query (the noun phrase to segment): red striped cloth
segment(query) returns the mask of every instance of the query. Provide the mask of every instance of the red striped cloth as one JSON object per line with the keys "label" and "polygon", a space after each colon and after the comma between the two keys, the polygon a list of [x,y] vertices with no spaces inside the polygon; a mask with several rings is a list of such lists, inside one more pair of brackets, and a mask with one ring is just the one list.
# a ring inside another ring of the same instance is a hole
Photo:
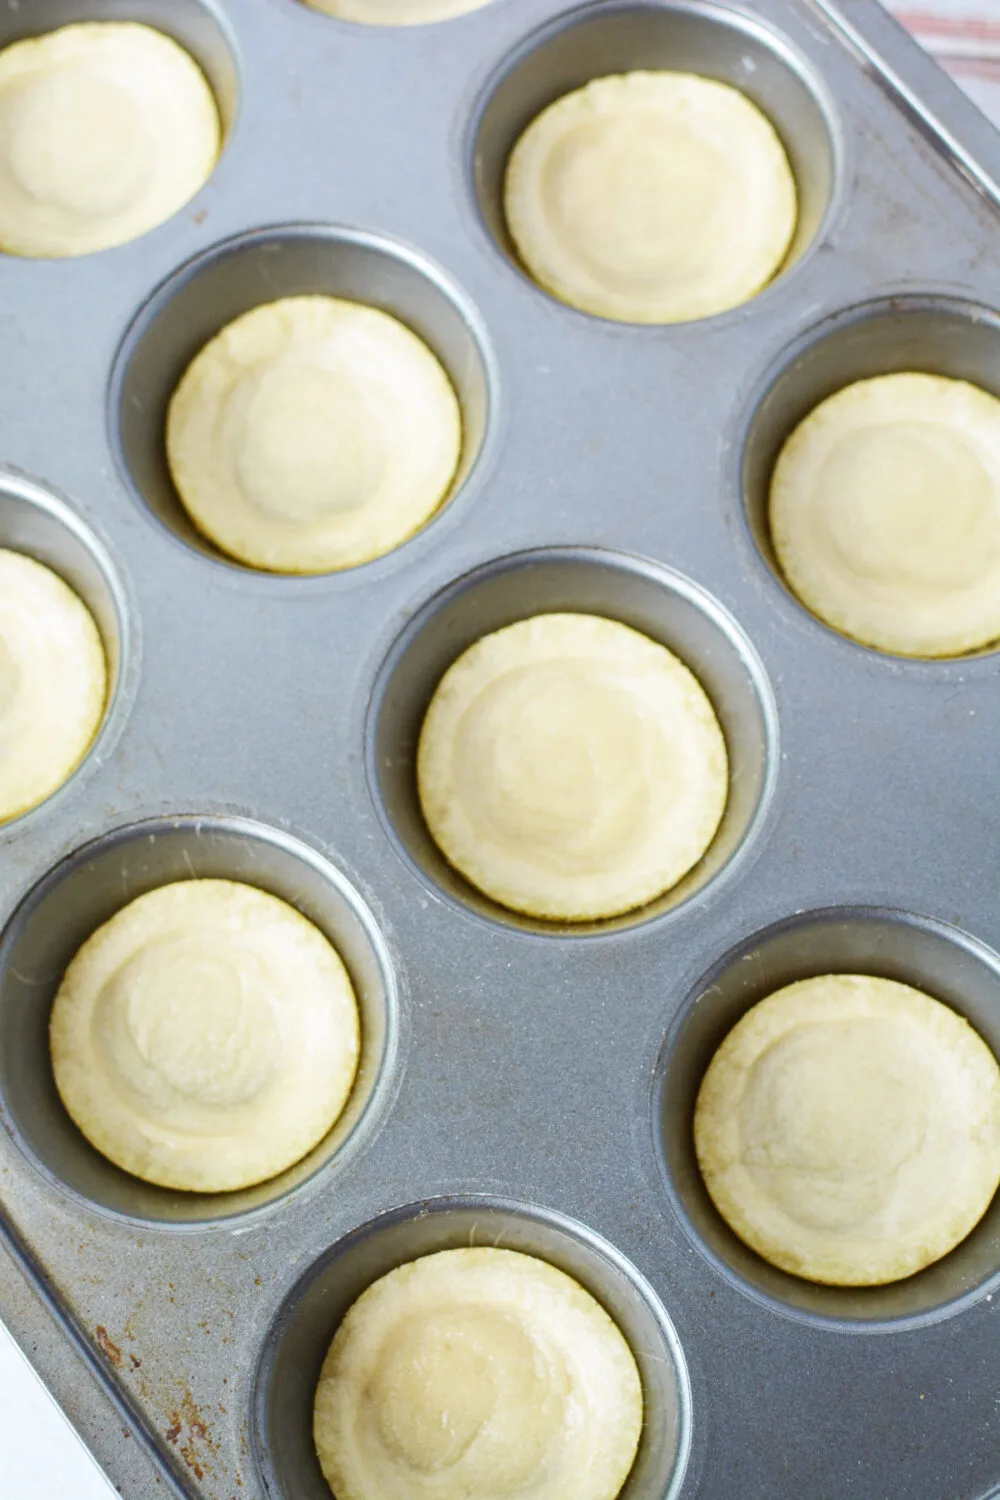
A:
{"label": "red striped cloth", "polygon": [[888,0],[890,8],[899,19],[956,79],[977,104],[1000,125],[1000,0]]}

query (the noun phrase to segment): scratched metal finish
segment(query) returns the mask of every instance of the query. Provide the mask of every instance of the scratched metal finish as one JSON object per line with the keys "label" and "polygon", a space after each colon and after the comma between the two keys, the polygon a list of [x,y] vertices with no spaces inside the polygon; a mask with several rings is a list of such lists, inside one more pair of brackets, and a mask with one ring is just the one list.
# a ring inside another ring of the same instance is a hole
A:
{"label": "scratched metal finish", "polygon": [[[0,42],[87,15],[145,18],[184,39],[207,65],[229,115],[229,142],[213,179],[182,214],[136,243],[76,262],[4,261],[0,271],[0,539],[51,559],[94,604],[119,678],[112,718],[90,762],[50,804],[0,833],[0,1195],[3,1211],[0,1308],[125,1495],[302,1500],[318,1492],[305,1441],[311,1363],[342,1298],[402,1255],[475,1237],[523,1244],[578,1268],[643,1347],[650,1434],[631,1498],[978,1500],[1000,1485],[996,1403],[1000,1380],[1000,1215],[940,1267],[889,1293],[815,1294],[753,1262],[711,1217],[690,1166],[690,1098],[711,1042],[770,977],[862,962],[934,987],[1000,1044],[997,780],[998,656],[929,665],[880,657],[832,635],[803,612],[772,574],[759,516],[774,445],[809,402],[853,375],[919,362],[1000,388],[999,136],[869,0],[760,0],[750,15],[699,3],[566,9],[564,0],[502,0],[449,24],[395,31],[341,25],[290,0],[0,0]],[[712,690],[743,771],[737,808],[707,871],[649,917],[581,935],[523,929],[447,882],[414,817],[408,762],[421,695],[450,651],[519,610],[569,602],[616,611],[679,646]],[[152,880],[222,868],[288,893],[352,950],[371,1047],[361,1118],[288,1180],[228,1205],[143,1191],[92,1160],[59,1114],[45,1066],[44,1021],[60,965],[97,919]],[[164,482],[158,424],[171,381],[206,334],[241,306],[294,290],[337,289],[397,308],[440,350],[464,399],[470,448],[462,490],[427,530],[388,558],[339,577],[277,580],[229,565],[195,543]],[[550,97],[592,73],[641,64],[694,67],[741,83],[784,128],[801,180],[804,228],[794,266],[748,306],[703,323],[662,329],[620,327],[576,314],[532,287],[497,241],[496,184],[509,132]]]}

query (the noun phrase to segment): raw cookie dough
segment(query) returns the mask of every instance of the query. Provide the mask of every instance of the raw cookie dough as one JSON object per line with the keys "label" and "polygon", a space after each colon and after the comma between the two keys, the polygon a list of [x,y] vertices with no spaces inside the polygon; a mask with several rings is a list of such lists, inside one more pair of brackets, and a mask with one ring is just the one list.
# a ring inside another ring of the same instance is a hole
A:
{"label": "raw cookie dough", "polygon": [[350,1308],[326,1356],[316,1396],[314,1435],[321,1468],[337,1500],[606,1500],[617,1497],[633,1464],[643,1422],[643,1395],[635,1359],[619,1329],[594,1299],[569,1276],[535,1257],[504,1249],[472,1248],[437,1252],[402,1266],[373,1283]]}
{"label": "raw cookie dough", "polygon": [[199,67],[175,41],[148,26],[127,22],[85,22],[12,44],[0,52],[0,250],[28,257],[69,257],[106,249],[136,238],[173,215],[201,188],[212,172],[220,151],[220,123],[215,99]]}
{"label": "raw cookie dough", "polygon": [[625,322],[663,324],[707,317],[747,301],[774,277],[786,256],[797,222],[797,188],[783,147],[771,123],[740,91],[711,79],[673,72],[634,72],[596,79],[545,108],[521,136],[509,159],[505,188],[506,220],[519,254],[533,278],[561,300],[585,312]]}
{"label": "raw cookie dough", "polygon": [[323,1137],[340,1115],[351,1091],[359,1056],[359,1022],[355,996],[343,962],[323,934],[293,907],[257,888],[224,880],[204,879],[168,884],[130,902],[84,944],[66,971],[52,1011],[50,1037],[55,1083],[70,1116],[95,1147],[118,1166],[145,1180],[175,1189],[210,1192],[238,1189],[271,1178],[302,1158]]}
{"label": "raw cookie dough", "polygon": [[726,744],[709,699],[691,672],[663,646],[621,623],[591,615],[547,614],[520,621],[486,636],[462,654],[444,675],[431,701],[420,735],[417,766],[420,803],[430,832],[448,860],[475,886],[508,908],[540,917],[576,921],[609,917],[643,905],[677,883],[700,859],[714,837],[727,800],[728,776]]}
{"label": "raw cookie dough", "polygon": [[460,16],[484,7],[490,0],[304,0],[311,8],[343,20],[373,25],[404,26],[432,23]]}
{"label": "raw cookie dough", "polygon": [[320,573],[354,566],[391,551],[424,525],[448,495],[459,461],[463,437],[458,401],[444,369],[423,341],[396,319],[372,307],[323,296],[301,296],[262,305],[235,319],[204,347],[189,366],[170,403],[166,436],[169,465],[178,493],[196,525],[225,552],[253,567],[287,573]]}
{"label": "raw cookie dough", "polygon": [[991,644],[1000,638],[1000,401],[969,383],[923,374],[902,372],[856,382],[822,402],[793,432],[777,461],[771,487],[770,524],[776,556],[791,588],[813,613],[837,630],[877,649],[909,656],[953,656]]}
{"label": "raw cookie dough", "polygon": [[107,691],[107,669],[101,636],[87,608],[63,580],[45,566],[22,554],[0,549],[0,824],[39,804],[65,782],[87,752],[102,721]]}
{"label": "raw cookie dough", "polygon": [[987,1209],[1000,1179],[1000,1068],[992,1052],[965,1020],[941,1003],[902,983],[860,975],[830,975],[793,983],[754,1006],[729,1033],[707,1070],[697,1101],[694,1124],[695,1146],[704,1181],[719,1211],[738,1236],[772,1264],[811,1281],[844,1286],[878,1285],[906,1277],[939,1259],[966,1237]]}

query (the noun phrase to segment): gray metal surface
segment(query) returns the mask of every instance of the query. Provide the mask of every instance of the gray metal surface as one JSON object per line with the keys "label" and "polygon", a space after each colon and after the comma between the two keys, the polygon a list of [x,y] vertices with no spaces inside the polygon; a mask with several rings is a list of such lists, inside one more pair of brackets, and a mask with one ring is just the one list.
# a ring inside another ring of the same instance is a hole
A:
{"label": "gray metal surface", "polygon": [[[1000,1485],[1000,1209],[941,1265],[889,1291],[822,1292],[768,1270],[724,1231],[692,1171],[689,1117],[701,1067],[728,1024],[769,985],[812,969],[861,966],[925,983],[1000,1043],[997,655],[935,665],[880,656],[833,635],[804,612],[773,574],[761,518],[768,463],[796,417],[843,380],[905,365],[970,376],[1000,394],[1000,139],[869,0],[764,0],[742,15],[700,3],[565,10],[564,0],[504,0],[444,25],[398,31],[345,26],[286,0],[0,0],[0,43],[77,17],[137,16],[176,34],[202,58],[225,105],[229,141],[215,176],[184,213],[136,243],[82,260],[0,266],[0,545],[22,546],[58,566],[92,604],[108,643],[117,689],[106,729],[88,762],[62,793],[0,834],[0,1308],[125,1495],[302,1500],[322,1494],[307,1443],[310,1382],[338,1315],[363,1283],[408,1254],[473,1240],[522,1245],[572,1269],[620,1318],[642,1361],[650,1419],[630,1500],[979,1500]],[[93,1155],[62,1116],[46,1066],[45,1017],[64,961],[86,932],[132,894],[190,871],[252,878],[300,903],[344,950],[363,1000],[368,1054],[356,1114],[302,1166],[262,1190],[219,1201],[143,1189]],[[414,730],[436,674],[474,635],[527,611],[570,605],[618,614],[680,650],[716,698],[737,772],[730,812],[704,868],[649,914],[576,933],[544,931],[490,908],[442,867],[416,816],[411,772]],[[467,447],[459,493],[426,530],[389,557],[344,575],[299,580],[258,575],[218,558],[192,534],[166,480],[160,436],[165,400],[185,361],[215,328],[255,301],[311,289],[355,295],[400,313],[447,363],[465,407]],[[522,124],[550,98],[594,73],[636,65],[687,67],[738,82],[783,130],[800,182],[803,224],[788,271],[750,305],[705,322],[663,329],[604,324],[553,302],[513,265],[496,210],[503,155]]]}

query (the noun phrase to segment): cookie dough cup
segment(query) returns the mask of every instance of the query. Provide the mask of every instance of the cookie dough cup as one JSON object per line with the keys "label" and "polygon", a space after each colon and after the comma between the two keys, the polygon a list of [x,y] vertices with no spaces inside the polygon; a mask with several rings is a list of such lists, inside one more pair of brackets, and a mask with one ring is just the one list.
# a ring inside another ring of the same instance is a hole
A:
{"label": "cookie dough cup", "polygon": [[74,257],[116,246],[138,237],[175,214],[207,181],[220,154],[221,132],[216,100],[195,61],[172,39],[149,27],[136,23],[86,22],[12,44],[0,52],[0,250],[26,257]]}
{"label": "cookie dough cup", "polygon": [[615,1500],[632,1468],[643,1421],[642,1387],[635,1360],[622,1334],[600,1305],[569,1276],[532,1256],[503,1249],[471,1248],[443,1251],[406,1264],[375,1282],[352,1306],[334,1338],[322,1370],[315,1403],[314,1436],[323,1473],[338,1500],[490,1500],[500,1494],[513,1500]]}
{"label": "cookie dough cup", "polygon": [[634,72],[597,79],[548,106],[519,138],[508,163],[504,200],[508,227],[522,261],[535,280],[561,300],[585,312],[624,322],[665,324],[707,317],[746,302],[773,278],[786,256],[798,219],[795,181],[779,136],[764,115],[739,91],[709,78],[672,72]]}
{"label": "cookie dough cup", "polygon": [[609,917],[640,907],[674,885],[705,854],[721,819],[729,790],[726,744],[709,699],[693,675],[669,650],[623,624],[592,615],[555,613],[523,620],[486,636],[462,654],[443,676],[427,711],[419,739],[417,765],[419,799],[429,830],[449,862],[478,889],[508,908],[541,918],[581,922]]}
{"label": "cookie dough cup", "polygon": [[427,522],[450,492],[461,454],[462,426],[458,399],[441,364],[422,340],[396,319],[375,308],[323,295],[286,298],[251,310],[224,328],[193,360],[170,402],[166,434],[168,462],[178,494],[196,526],[224,552],[252,567],[284,573],[320,573],[356,566],[393,550]]}
{"label": "cookie dough cup", "polygon": [[108,687],[107,666],[99,630],[86,607],[65,582],[45,566],[22,554],[0,549],[0,825],[42,802],[69,778],[88,750],[102,722]]}
{"label": "cookie dough cup", "polygon": [[1000,1182],[1000,1068],[992,1052],[968,1023],[943,1004],[902,983],[860,975],[832,975],[803,980],[781,989],[752,1008],[731,1031],[708,1067],[696,1105],[694,1133],[697,1156],[708,1191],[722,1216],[741,1239],[772,1264],[809,1280],[839,1286],[875,1286],[905,1278],[938,1260],[963,1240],[984,1214]]}
{"label": "cookie dough cup", "polygon": [[409,26],[437,22],[461,16],[484,7],[491,0],[303,0],[309,7],[342,20],[365,24],[389,26]]}
{"label": "cookie dough cup", "polygon": [[342,1112],[353,1084],[359,1056],[359,1021],[355,996],[343,962],[323,934],[297,911],[273,895],[239,883],[210,879],[171,883],[130,902],[83,945],[68,968],[54,1003],[50,1028],[51,1057],[57,1089],[70,1116],[92,1144],[119,1168],[164,1187],[201,1192],[226,1192],[267,1180],[298,1161],[324,1136]]}
{"label": "cookie dough cup", "polygon": [[774,471],[770,497],[770,530],[777,559],[790,588],[815,615],[841,633],[881,650],[908,656],[947,657],[984,647],[1000,640],[1000,400],[967,382],[916,373],[899,373],[856,382],[823,401],[795,430],[783,448]]}

